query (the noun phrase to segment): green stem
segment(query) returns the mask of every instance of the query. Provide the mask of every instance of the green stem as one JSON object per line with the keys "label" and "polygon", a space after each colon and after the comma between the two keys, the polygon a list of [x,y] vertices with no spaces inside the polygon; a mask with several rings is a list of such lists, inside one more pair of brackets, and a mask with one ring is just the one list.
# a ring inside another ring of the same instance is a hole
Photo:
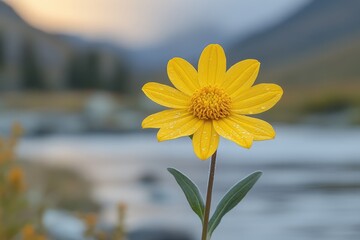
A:
{"label": "green stem", "polygon": [[207,193],[205,209],[203,225],[202,233],[202,237],[201,240],[210,240],[206,238],[208,237],[207,231],[208,233],[208,225],[210,212],[212,195],[213,185],[215,172],[216,160],[217,151],[215,151],[211,158],[210,169],[208,183]]}

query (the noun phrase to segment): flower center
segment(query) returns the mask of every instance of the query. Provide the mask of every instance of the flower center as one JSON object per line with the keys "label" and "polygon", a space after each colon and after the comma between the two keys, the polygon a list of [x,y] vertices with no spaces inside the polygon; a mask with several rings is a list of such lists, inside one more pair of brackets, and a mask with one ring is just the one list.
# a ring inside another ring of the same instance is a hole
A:
{"label": "flower center", "polygon": [[189,110],[195,116],[200,119],[207,120],[217,120],[226,117],[230,115],[230,109],[231,99],[223,90],[216,87],[208,86],[203,88],[196,91],[191,98],[191,102]]}

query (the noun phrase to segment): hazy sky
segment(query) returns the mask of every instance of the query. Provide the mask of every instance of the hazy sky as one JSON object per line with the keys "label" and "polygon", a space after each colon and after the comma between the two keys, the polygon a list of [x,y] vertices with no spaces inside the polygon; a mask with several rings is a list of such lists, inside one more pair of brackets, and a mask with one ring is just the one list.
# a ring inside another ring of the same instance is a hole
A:
{"label": "hazy sky", "polygon": [[212,28],[225,36],[239,35],[244,34],[266,24],[270,24],[284,17],[310,0],[225,0],[105,0],[6,0],[9,4],[13,5],[22,16],[32,24],[45,30],[53,32],[64,32],[94,38],[109,39],[130,48],[146,47],[158,44],[179,34],[202,28]]}

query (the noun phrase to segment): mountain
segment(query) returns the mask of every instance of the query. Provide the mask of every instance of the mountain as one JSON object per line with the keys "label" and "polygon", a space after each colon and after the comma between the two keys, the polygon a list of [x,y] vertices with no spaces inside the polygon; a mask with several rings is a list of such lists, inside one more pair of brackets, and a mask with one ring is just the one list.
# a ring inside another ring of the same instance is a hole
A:
{"label": "mountain", "polygon": [[98,42],[93,42],[74,36],[55,34],[45,32],[31,26],[20,17],[12,8],[2,1],[0,1],[0,90],[7,90],[32,89],[49,89],[54,90],[70,88],[84,89],[87,88],[104,88],[124,91],[126,83],[126,53],[119,47],[109,44]]}
{"label": "mountain", "polygon": [[294,108],[301,112],[313,108],[309,105],[322,105],[319,110],[329,111],[341,102],[345,103],[341,110],[360,107],[360,69],[358,65],[358,61],[360,54],[360,1],[354,0],[341,1],[335,0],[314,0],[289,18],[278,24],[255,34],[244,40],[234,41],[228,49],[231,64],[243,58],[255,58],[261,60],[262,68],[259,80],[265,82],[279,82],[285,89],[284,99],[280,104],[280,110],[292,113]]}
{"label": "mountain", "polygon": [[138,49],[129,51],[131,58],[133,66],[139,70],[145,72],[157,70],[162,69],[167,65],[168,60],[176,56],[180,56],[192,62],[197,62],[198,56],[201,52],[201,51],[207,44],[217,42],[223,42],[223,37],[218,33],[210,26],[206,27],[202,26],[201,28],[192,29],[188,31],[182,32],[175,37],[168,39],[161,44],[155,46],[143,48]]}
{"label": "mountain", "polygon": [[312,54],[312,51],[326,47],[331,47],[335,44],[353,37],[360,35],[360,2],[356,0],[339,1],[337,0],[314,0],[302,9],[276,26],[271,27],[255,34],[244,40],[234,43],[231,49],[233,57],[239,55],[246,57],[250,55],[255,56],[266,62],[275,63],[294,58],[308,54]]}
{"label": "mountain", "polygon": [[31,54],[36,51],[36,55],[37,64],[42,66],[45,70],[43,78],[50,79],[48,85],[58,85],[63,80],[58,78],[63,70],[58,66],[63,66],[65,59],[71,50],[71,46],[68,44],[51,35],[36,29],[27,24],[12,8],[0,0],[0,32],[2,39],[3,58],[4,65],[1,72],[1,89],[17,89],[22,85],[21,80],[20,66],[23,59],[23,52],[24,48],[30,49]]}
{"label": "mountain", "polygon": [[[78,89],[91,88],[122,89],[138,94],[142,85],[147,81],[168,82],[166,74],[166,61],[175,56],[183,57],[195,64],[202,48],[209,42],[220,42],[225,48],[228,59],[228,66],[242,59],[249,58],[259,59],[262,64],[258,82],[277,82],[286,90],[283,99],[274,111],[274,116],[279,116],[280,120],[294,120],[304,113],[327,113],[360,109],[360,70],[358,63],[360,50],[360,0],[314,0],[283,21],[260,31],[244,39],[242,35],[231,41],[225,40],[211,28],[194,29],[194,32],[183,33],[167,43],[157,47],[132,51],[123,49],[108,43],[95,43],[73,36],[46,33],[30,26],[19,17],[13,9],[0,1],[0,89],[23,89],[24,76],[33,75],[32,79],[43,78],[48,89],[60,89],[67,88]],[[355,117],[360,123],[360,114],[358,110]],[[40,83],[33,81],[33,86]],[[20,74],[24,71],[30,74]]]}
{"label": "mountain", "polygon": [[0,15],[2,18],[2,20],[10,18],[15,19],[16,19],[20,22],[22,21],[21,19],[11,7],[6,4],[2,1],[0,1]]}

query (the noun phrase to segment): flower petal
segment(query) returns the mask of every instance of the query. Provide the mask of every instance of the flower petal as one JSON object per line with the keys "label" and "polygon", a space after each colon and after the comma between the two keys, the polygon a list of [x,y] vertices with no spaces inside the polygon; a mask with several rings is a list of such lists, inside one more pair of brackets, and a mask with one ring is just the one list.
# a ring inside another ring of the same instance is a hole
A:
{"label": "flower petal", "polygon": [[257,114],[266,111],[274,106],[280,99],[283,93],[283,91],[281,87],[275,84],[259,84],[252,87],[241,94],[237,98],[233,100],[231,107],[232,111],[239,114]]}
{"label": "flower petal", "polygon": [[195,133],[203,123],[204,121],[197,118],[192,115],[182,117],[162,126],[158,132],[157,136],[158,140],[158,141],[162,141],[174,139],[179,137],[188,136],[189,136]]}
{"label": "flower petal", "polygon": [[181,58],[173,58],[168,62],[167,69],[168,77],[175,87],[184,93],[191,96],[196,90],[200,88],[200,86],[198,82],[198,76],[197,72],[193,66],[188,62],[185,60]]}
{"label": "flower petal", "polygon": [[143,120],[142,124],[142,128],[161,128],[162,126],[175,121],[179,120],[181,118],[187,117],[191,115],[188,110],[180,109],[169,109],[150,115]]}
{"label": "flower petal", "polygon": [[209,44],[203,51],[200,57],[198,65],[198,72],[199,82],[202,87],[210,85],[220,85],[224,80],[226,69],[226,57],[223,49],[220,45],[216,44]]}
{"label": "flower petal", "polygon": [[233,115],[232,118],[238,123],[247,131],[254,136],[254,140],[266,140],[273,139],[276,135],[275,131],[272,126],[268,123],[262,120],[255,118],[239,115]]}
{"label": "flower petal", "polygon": [[251,87],[257,78],[260,67],[260,62],[254,59],[248,59],[243,61],[239,62],[231,67],[226,73],[225,77],[225,81],[223,82],[222,86],[226,91],[230,97],[235,97],[245,90]]}
{"label": "flower petal", "polygon": [[231,117],[227,117],[219,120],[215,120],[213,121],[213,125],[217,133],[223,137],[232,141],[233,141],[239,145],[246,148],[250,148],[252,144],[253,140],[253,136],[247,131],[235,120]]}
{"label": "flower petal", "polygon": [[217,150],[219,142],[219,136],[217,132],[215,130],[213,126],[212,121],[205,121],[203,125],[194,133],[193,138],[193,145],[194,151],[198,158],[202,160],[206,160],[208,158]]}
{"label": "flower petal", "polygon": [[146,96],[152,100],[153,101],[163,106],[173,108],[188,108],[189,106],[190,101],[190,97],[181,92],[176,89],[173,88],[166,85],[161,84],[153,82],[148,82],[150,83],[145,84],[142,89]]}

